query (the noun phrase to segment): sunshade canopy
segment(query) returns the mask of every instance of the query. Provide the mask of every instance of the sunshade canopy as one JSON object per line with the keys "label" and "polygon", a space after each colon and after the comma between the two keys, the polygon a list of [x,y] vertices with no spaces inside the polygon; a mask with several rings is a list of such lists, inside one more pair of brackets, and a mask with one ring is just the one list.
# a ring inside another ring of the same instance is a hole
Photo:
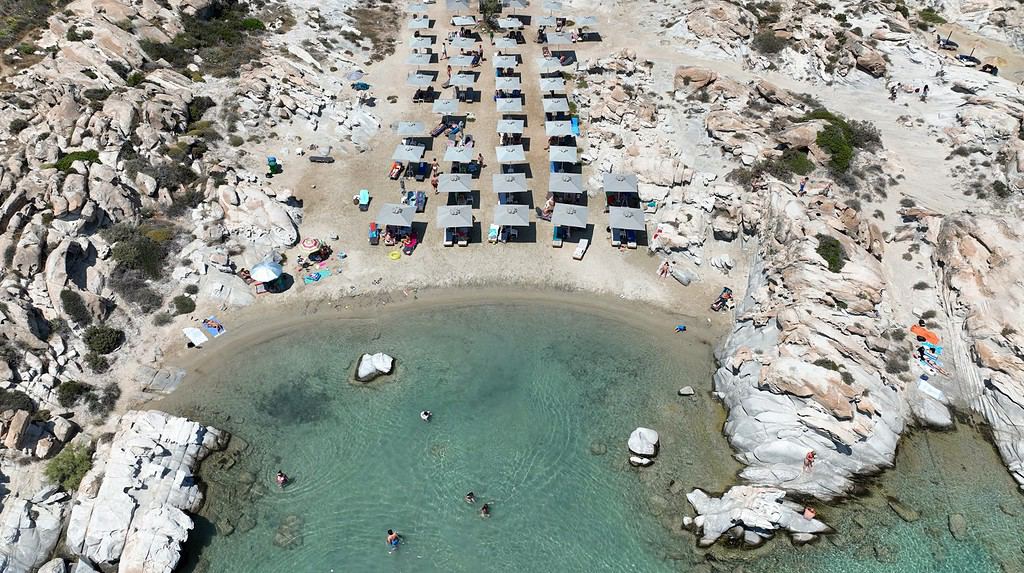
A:
{"label": "sunshade canopy", "polygon": [[514,55],[494,55],[492,59],[493,66],[497,68],[513,68],[518,66],[518,57]]}
{"label": "sunshade canopy", "polygon": [[536,64],[538,68],[543,72],[549,72],[554,71],[562,67],[561,63],[556,57],[544,58],[543,57],[538,59]]}
{"label": "sunshade canopy", "polygon": [[551,173],[549,180],[549,192],[553,193],[570,194],[578,194],[583,193],[582,175],[573,173]]}
{"label": "sunshade canopy", "polygon": [[555,0],[545,0],[543,3],[543,10],[548,11],[560,11],[564,8],[562,2]]}
{"label": "sunshade canopy", "polygon": [[587,207],[561,203],[556,203],[552,213],[551,222],[557,226],[564,226],[578,228],[586,228],[587,225],[588,211]]}
{"label": "sunshade canopy", "polygon": [[524,192],[528,191],[525,173],[508,173],[506,174],[493,174],[492,179],[493,191],[497,193],[513,193]]}
{"label": "sunshade canopy", "polygon": [[531,208],[527,205],[495,205],[493,213],[494,224],[505,226],[529,226],[529,215]]}
{"label": "sunshade canopy", "polygon": [[519,77],[512,76],[495,77],[495,89],[500,90],[516,90],[521,89],[521,81]]}
{"label": "sunshade canopy", "polygon": [[470,87],[474,85],[475,81],[475,74],[471,73],[456,73],[451,78],[448,85],[460,87]]}
{"label": "sunshade canopy", "polygon": [[508,134],[521,134],[524,132],[525,120],[507,119],[502,119],[497,122],[497,133]]}
{"label": "sunshade canopy", "polygon": [[429,18],[423,17],[425,18],[414,18],[409,21],[408,26],[411,29],[428,29],[430,26],[430,22]]}
{"label": "sunshade canopy", "polygon": [[471,49],[476,46],[476,42],[472,38],[462,37],[454,37],[450,42],[450,47],[457,49]]}
{"label": "sunshade canopy", "polygon": [[556,97],[554,98],[543,98],[542,102],[544,111],[546,113],[566,113],[570,109],[567,98],[563,97]]}
{"label": "sunshade canopy", "polygon": [[451,56],[448,61],[448,64],[456,68],[461,67],[469,67],[473,65],[473,56],[459,54],[461,55]]}
{"label": "sunshade canopy", "polygon": [[501,18],[497,20],[498,26],[503,29],[518,29],[523,27],[523,24],[521,20],[517,18],[505,17],[507,18]]}
{"label": "sunshade canopy", "polygon": [[607,173],[603,175],[603,185],[605,193],[638,193],[638,182],[635,174],[623,173]]}
{"label": "sunshade canopy", "polygon": [[414,3],[407,6],[406,11],[410,13],[416,14],[420,14],[428,12],[429,8],[426,4],[420,3]]}
{"label": "sunshade canopy", "polygon": [[450,146],[446,148],[443,159],[444,161],[449,162],[470,163],[473,159],[473,148],[464,146]]}
{"label": "sunshade canopy", "polygon": [[553,27],[557,26],[557,22],[555,16],[542,16],[537,19],[536,24],[538,26]]}
{"label": "sunshade canopy", "polygon": [[458,100],[452,99],[436,99],[432,105],[432,111],[439,114],[450,115],[458,113],[459,106],[458,105]]}
{"label": "sunshade canopy", "polygon": [[570,146],[550,146],[549,160],[553,162],[560,162],[575,163],[577,160],[577,148]]}
{"label": "sunshade canopy", "polygon": [[446,6],[448,11],[457,12],[466,12],[470,10],[469,1],[467,0],[446,0]]}
{"label": "sunshade canopy", "polygon": [[418,161],[422,158],[425,151],[425,147],[412,145],[398,145],[393,153],[392,158],[395,161]]}
{"label": "sunshade canopy", "polygon": [[522,145],[512,145],[508,146],[497,146],[495,155],[498,163],[514,163],[525,162],[525,152]]}
{"label": "sunshade canopy", "polygon": [[579,27],[592,27],[596,26],[597,22],[597,18],[594,16],[583,16],[575,18],[576,25]]}
{"label": "sunshade canopy", "polygon": [[411,65],[419,66],[430,65],[432,58],[432,54],[428,53],[411,53],[406,59],[406,64]]}
{"label": "sunshade canopy", "polygon": [[503,37],[495,38],[494,45],[497,49],[514,49],[518,47],[518,43],[515,39]]}
{"label": "sunshade canopy", "polygon": [[392,204],[388,203],[382,205],[377,217],[376,222],[380,225],[389,226],[411,227],[415,211],[415,205]]}
{"label": "sunshade canopy", "polygon": [[503,0],[502,5],[507,8],[515,10],[522,9],[526,9],[527,5],[525,1],[521,0]]}
{"label": "sunshade canopy", "polygon": [[476,24],[476,20],[474,16],[459,15],[452,17],[451,21],[454,26],[458,26],[463,27],[473,26]]}
{"label": "sunshade canopy", "polygon": [[278,263],[270,261],[264,261],[252,267],[250,274],[251,278],[260,282],[269,282],[275,280],[283,274],[283,267]]}
{"label": "sunshade canopy", "polygon": [[439,192],[448,193],[465,193],[472,191],[472,177],[470,174],[462,173],[457,174],[453,173],[439,175],[438,180],[439,183],[438,188]]}
{"label": "sunshade canopy", "polygon": [[471,205],[451,205],[438,207],[437,212],[437,223],[440,228],[464,228],[473,226],[473,218]]}
{"label": "sunshade canopy", "polygon": [[609,226],[614,229],[635,230],[646,230],[643,210],[623,207],[609,207]]}
{"label": "sunshade canopy", "polygon": [[555,137],[572,135],[572,126],[570,121],[549,121],[545,123],[545,132],[547,137]]}
{"label": "sunshade canopy", "polygon": [[565,93],[565,80],[560,77],[555,77],[553,78],[540,78],[539,83],[541,92]]}
{"label": "sunshade canopy", "polygon": [[422,122],[408,121],[399,121],[396,127],[397,134],[402,137],[415,137],[424,135],[426,133],[425,126]]}
{"label": "sunshade canopy", "polygon": [[523,111],[522,98],[497,98],[495,100],[496,110],[500,113],[517,113]]}
{"label": "sunshade canopy", "polygon": [[411,39],[409,44],[411,48],[422,49],[431,47],[433,43],[433,38],[429,36],[418,36]]}
{"label": "sunshade canopy", "polygon": [[435,80],[432,75],[416,72],[408,75],[406,83],[411,86],[421,87],[429,85]]}
{"label": "sunshade canopy", "polygon": [[571,37],[568,33],[562,32],[553,32],[549,33],[546,33],[546,43],[553,45],[562,45],[569,44],[573,43]]}

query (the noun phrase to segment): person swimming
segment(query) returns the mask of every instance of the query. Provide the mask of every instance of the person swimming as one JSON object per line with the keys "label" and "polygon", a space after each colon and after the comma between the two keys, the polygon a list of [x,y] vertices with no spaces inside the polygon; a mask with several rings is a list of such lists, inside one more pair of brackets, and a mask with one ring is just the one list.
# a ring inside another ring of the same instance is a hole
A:
{"label": "person swimming", "polygon": [[476,502],[476,498],[475,494],[471,491],[464,496],[464,500],[468,503],[473,504]]}
{"label": "person swimming", "polygon": [[276,476],[276,481],[279,487],[283,489],[289,480],[288,476],[278,469]]}
{"label": "person swimming", "polygon": [[400,539],[399,535],[395,532],[389,528],[387,538],[387,543],[389,547],[389,552],[392,553],[397,550],[400,543]]}
{"label": "person swimming", "polygon": [[428,422],[431,420],[432,416],[432,412],[428,410],[423,410],[425,411],[421,411],[420,416],[423,421]]}
{"label": "person swimming", "polygon": [[489,504],[486,503],[482,505],[480,512],[480,516],[484,518],[486,518],[490,517],[490,511]]}

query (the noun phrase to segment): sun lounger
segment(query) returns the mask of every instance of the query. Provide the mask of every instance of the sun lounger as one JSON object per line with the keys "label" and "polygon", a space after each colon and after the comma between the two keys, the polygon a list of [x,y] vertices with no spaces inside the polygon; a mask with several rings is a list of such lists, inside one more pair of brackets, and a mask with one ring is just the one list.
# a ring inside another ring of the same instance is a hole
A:
{"label": "sun lounger", "polygon": [[509,239],[509,230],[510,228],[506,226],[501,226],[499,233],[499,241],[502,243],[507,243]]}
{"label": "sun lounger", "polygon": [[491,224],[489,228],[488,235],[488,241],[492,243],[496,243],[497,242],[500,229],[498,225]]}
{"label": "sun lounger", "polygon": [[370,200],[370,196],[368,190],[362,189],[359,193],[359,207],[360,211],[368,211]]}
{"label": "sun lounger", "polygon": [[620,232],[618,229],[612,229],[612,233],[611,244],[614,247],[621,247]]}
{"label": "sun lounger", "polygon": [[389,178],[393,180],[397,180],[402,172],[404,165],[400,162],[395,161],[392,165],[389,172]]}
{"label": "sun lounger", "polygon": [[627,247],[630,249],[637,249],[637,235],[636,231],[632,230],[626,230]]}
{"label": "sun lounger", "polygon": [[571,130],[572,134],[576,137],[580,137],[579,122],[578,117],[574,116],[570,119],[571,123]]}
{"label": "sun lounger", "polygon": [[443,245],[446,247],[451,247],[454,243],[454,230],[451,228],[445,228],[445,236]]}
{"label": "sun lounger", "polygon": [[427,203],[427,197],[426,193],[422,191],[418,191],[415,195],[415,210],[417,213],[421,213],[425,211],[426,201]]}
{"label": "sun lounger", "polygon": [[426,178],[430,171],[430,166],[427,162],[423,161],[418,164],[418,165],[415,171],[415,181],[420,182],[425,181]]}
{"label": "sun lounger", "polygon": [[443,121],[437,125],[431,132],[431,137],[436,137],[442,134],[449,126]]}
{"label": "sun lounger", "polygon": [[589,240],[583,237],[579,242],[574,252],[573,257],[576,260],[582,260],[586,252],[589,245]]}
{"label": "sun lounger", "polygon": [[457,236],[458,242],[459,247],[468,247],[469,234],[467,230],[460,229]]}
{"label": "sun lounger", "polygon": [[370,222],[369,227],[368,235],[369,243],[372,245],[378,245],[380,237],[380,232],[379,228],[375,222]]}
{"label": "sun lounger", "polygon": [[559,226],[554,226],[553,231],[552,246],[558,248],[562,247],[563,242]]}

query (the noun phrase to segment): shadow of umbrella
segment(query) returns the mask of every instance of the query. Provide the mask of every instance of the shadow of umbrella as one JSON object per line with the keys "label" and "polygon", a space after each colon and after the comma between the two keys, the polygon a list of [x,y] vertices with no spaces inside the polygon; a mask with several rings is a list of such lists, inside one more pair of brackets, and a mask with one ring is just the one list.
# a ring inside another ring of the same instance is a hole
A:
{"label": "shadow of umbrella", "polygon": [[294,277],[286,272],[279,276],[276,280],[271,283],[265,283],[267,292],[277,294],[287,292],[295,283]]}

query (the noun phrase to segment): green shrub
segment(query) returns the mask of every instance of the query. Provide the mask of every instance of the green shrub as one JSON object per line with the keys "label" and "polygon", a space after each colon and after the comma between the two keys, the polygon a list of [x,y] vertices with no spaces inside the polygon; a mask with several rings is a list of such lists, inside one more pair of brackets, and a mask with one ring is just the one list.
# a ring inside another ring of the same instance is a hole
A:
{"label": "green shrub", "polygon": [[88,99],[94,101],[102,102],[110,96],[112,92],[110,90],[101,88],[91,88],[87,89],[83,92],[83,96]]}
{"label": "green shrub", "polygon": [[83,340],[91,351],[101,355],[111,353],[124,343],[125,336],[123,331],[104,325],[93,325],[86,329],[83,335]]}
{"label": "green shrub", "polygon": [[783,50],[788,45],[785,39],[776,36],[774,32],[770,30],[766,30],[758,33],[753,38],[751,44],[755,50],[764,54],[774,54]]}
{"label": "green shrub", "polygon": [[929,320],[935,318],[937,315],[937,311],[933,310],[927,310],[922,313],[921,316],[922,319]]}
{"label": "green shrub", "polygon": [[216,104],[209,96],[199,96],[192,99],[188,106],[188,120],[189,124],[194,124],[201,120],[206,111],[216,106]]}
{"label": "green shrub", "polygon": [[937,25],[946,23],[946,20],[931,7],[926,7],[918,12],[918,15],[921,21]]}
{"label": "green shrub", "polygon": [[35,411],[36,407],[32,399],[24,392],[17,390],[9,390],[0,388],[0,412],[8,410],[23,410],[31,412]]}
{"label": "green shrub", "polygon": [[60,294],[61,304],[65,313],[74,321],[78,324],[84,326],[91,324],[93,318],[80,294],[78,292],[68,289],[64,289]]}
{"label": "green shrub", "polygon": [[915,290],[925,290],[929,288],[930,288],[927,282],[923,281],[918,281],[920,282],[915,283],[912,288]]}
{"label": "green shrub", "polygon": [[112,272],[109,283],[112,289],[117,293],[127,302],[138,305],[143,313],[149,313],[161,307],[163,303],[162,297],[150,287],[143,272],[138,270],[128,269],[118,266]]}
{"label": "green shrub", "polygon": [[73,42],[77,42],[93,38],[93,32],[90,30],[85,30],[79,31],[75,25],[71,25],[66,32],[66,40]]}
{"label": "green shrub", "polygon": [[129,87],[135,87],[139,85],[144,81],[145,77],[141,72],[136,71],[131,73],[126,79],[126,85]]}
{"label": "green shrub", "polygon": [[849,167],[853,157],[854,150],[852,145],[847,138],[843,129],[835,124],[830,124],[820,131],[816,137],[816,141],[819,146],[830,154],[829,166],[837,172],[845,172]]}
{"label": "green shrub", "polygon": [[199,289],[198,285],[194,284],[188,284],[183,289],[186,294],[194,295],[198,293]]}
{"label": "green shrub", "polygon": [[97,162],[100,158],[97,150],[88,150],[86,151],[77,151],[66,154],[56,162],[55,167],[59,170],[68,173],[71,171],[73,163],[77,161],[83,161],[87,163]]}
{"label": "green shrub", "polygon": [[194,311],[196,307],[195,302],[189,297],[185,295],[179,295],[173,298],[173,302],[175,309],[175,314],[177,315],[188,314]]}
{"label": "green shrub", "polygon": [[9,130],[15,135],[19,133],[30,126],[29,122],[27,120],[20,118],[16,118],[10,122],[9,126]]}
{"label": "green shrub", "polygon": [[231,146],[238,147],[244,144],[244,139],[236,134],[233,134],[228,137],[228,142]]}
{"label": "green shrub", "polygon": [[68,491],[75,491],[86,474],[92,467],[92,454],[88,448],[78,445],[69,445],[48,462],[44,472],[45,476],[53,483],[59,485]]}
{"label": "green shrub", "polygon": [[839,273],[845,264],[847,257],[845,252],[841,244],[836,238],[823,234],[818,234],[816,237],[818,241],[818,246],[816,251],[826,262],[830,271],[834,273]]}
{"label": "green shrub", "polygon": [[75,406],[82,397],[87,395],[93,391],[91,386],[72,380],[61,382],[57,389],[57,401],[62,407],[69,408]]}
{"label": "green shrub", "polygon": [[90,413],[102,417],[106,417],[113,409],[121,395],[121,389],[114,383],[108,383],[99,393],[93,392],[86,396]]}
{"label": "green shrub", "polygon": [[813,364],[820,367],[835,371],[838,371],[839,369],[838,365],[833,361],[825,358],[821,358],[814,361]]}
{"label": "green shrub", "polygon": [[175,193],[172,197],[172,203],[165,211],[167,216],[173,218],[179,217],[183,215],[190,209],[198,207],[202,202],[205,197],[204,193],[196,189],[188,188],[181,192]]}
{"label": "green shrub", "polygon": [[171,323],[174,320],[171,314],[166,312],[162,312],[154,315],[152,321],[155,326],[164,326]]}
{"label": "green shrub", "polygon": [[1011,192],[1010,188],[1003,182],[999,180],[993,180],[991,187],[996,196],[1002,199],[1006,199],[1010,196]]}
{"label": "green shrub", "polygon": [[126,79],[131,71],[131,68],[124,63],[118,60],[108,60],[106,63],[117,75],[123,79]]}
{"label": "green shrub", "polygon": [[783,152],[781,161],[787,171],[800,175],[807,175],[811,173],[815,167],[814,163],[809,160],[806,153],[795,149],[788,149]]}
{"label": "green shrub", "polygon": [[109,368],[109,363],[105,357],[93,352],[85,354],[84,359],[86,364],[93,373],[100,374],[106,372]]}

